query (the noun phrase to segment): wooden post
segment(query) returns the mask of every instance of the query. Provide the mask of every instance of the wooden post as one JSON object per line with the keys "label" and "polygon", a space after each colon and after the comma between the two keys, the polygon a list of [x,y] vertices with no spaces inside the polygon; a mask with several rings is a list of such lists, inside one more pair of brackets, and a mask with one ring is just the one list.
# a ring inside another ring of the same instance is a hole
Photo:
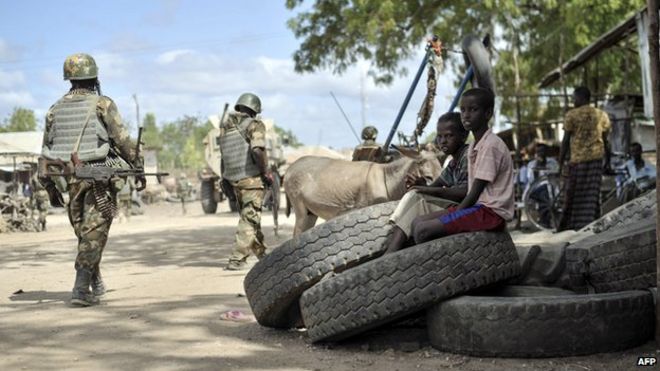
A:
{"label": "wooden post", "polygon": [[[660,60],[660,56],[658,12],[658,0],[647,0],[647,10],[649,18],[648,34],[650,59],[651,84],[651,89],[653,104],[653,114],[655,126],[656,140],[656,169],[660,171],[660,153],[657,148],[660,147],[660,93],[659,88]],[[658,233],[660,222],[660,213],[656,213],[656,237],[658,242],[656,242],[656,273],[660,271],[660,237]],[[656,342],[656,346],[660,348],[660,301],[656,302],[656,331],[655,336]],[[660,189],[660,177],[656,179],[656,189]],[[660,192],[656,198],[657,206],[660,206]],[[660,277],[659,273],[656,277]]]}

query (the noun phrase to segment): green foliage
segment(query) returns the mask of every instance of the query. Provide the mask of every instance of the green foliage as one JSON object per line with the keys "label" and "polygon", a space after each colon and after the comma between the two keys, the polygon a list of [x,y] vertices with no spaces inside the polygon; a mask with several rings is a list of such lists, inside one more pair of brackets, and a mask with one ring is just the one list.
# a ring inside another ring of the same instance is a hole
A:
{"label": "green foliage", "polygon": [[213,127],[210,121],[204,121],[198,117],[188,116],[163,124],[161,129],[157,126],[155,115],[149,112],[145,117],[143,123],[143,140],[145,147],[159,150],[158,155],[158,159],[159,167],[165,171],[170,171],[180,169],[201,169],[204,165],[204,151],[203,140],[209,131]]}
{"label": "green foliage", "polygon": [[33,110],[20,107],[15,107],[12,113],[9,117],[5,118],[4,122],[0,126],[0,132],[12,132],[35,131],[37,127],[36,119]]}
{"label": "green foliage", "polygon": [[156,116],[152,113],[147,113],[143,120],[143,126],[142,141],[146,148],[153,149],[162,149],[163,146],[162,139],[160,136],[160,131],[156,123]]}
{"label": "green foliage", "polygon": [[286,130],[276,125],[274,125],[274,130],[282,139],[285,145],[295,148],[298,148],[304,145],[300,142],[296,136],[290,129]]}
{"label": "green foliage", "polygon": [[[404,72],[399,63],[421,49],[426,38],[433,34],[438,35],[445,48],[457,50],[463,37],[472,34],[480,36],[497,34],[494,53],[496,57],[495,75],[499,97],[507,97],[517,93],[536,93],[541,78],[604,33],[640,9],[645,4],[645,0],[577,0],[567,1],[545,0],[486,0],[482,2],[455,0],[318,0],[289,20],[288,25],[301,43],[293,58],[297,72],[309,72],[328,67],[339,74],[361,58],[371,63],[371,75],[380,83],[391,83],[394,76]],[[636,39],[632,39],[600,55],[597,62],[566,76],[566,86],[588,85],[594,93],[619,91],[640,92],[639,63],[635,45]],[[533,121],[549,114],[548,109],[538,101],[523,101],[520,108],[523,121]],[[463,57],[455,53],[448,53],[444,56],[460,75],[464,66]],[[510,117],[515,117],[516,108],[513,99],[504,99],[501,112]],[[301,6],[303,0],[287,0],[286,5],[291,11]]]}

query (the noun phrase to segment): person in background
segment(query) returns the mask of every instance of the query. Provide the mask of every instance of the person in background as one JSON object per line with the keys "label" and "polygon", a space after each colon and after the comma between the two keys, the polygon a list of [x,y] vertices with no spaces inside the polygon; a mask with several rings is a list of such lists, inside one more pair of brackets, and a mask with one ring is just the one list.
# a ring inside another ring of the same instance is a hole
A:
{"label": "person in background", "polygon": [[655,166],[645,161],[642,157],[642,147],[640,143],[635,142],[630,145],[630,159],[625,162],[619,169],[624,171],[625,175],[621,174],[617,175],[616,179],[617,189],[617,195],[621,203],[627,202],[637,197],[644,191],[655,188],[656,170]]}
{"label": "person in background", "polygon": [[259,259],[265,255],[267,248],[264,242],[264,236],[261,230],[261,215],[265,189],[273,184],[273,177],[268,167],[268,163],[265,138],[266,130],[264,123],[257,116],[262,110],[261,100],[254,94],[250,93],[244,93],[238,99],[234,107],[235,111],[228,114],[226,120],[221,122],[219,140],[221,152],[221,171],[223,179],[229,182],[233,188],[240,211],[240,217],[235,237],[236,242],[225,269],[230,270],[241,270],[247,268],[247,259],[252,253]]}
{"label": "person in background", "polygon": [[361,135],[363,142],[356,147],[353,152],[352,161],[376,161],[380,155],[382,150],[380,145],[376,141],[378,130],[373,126],[366,126],[362,131]]}
{"label": "person in background", "polygon": [[[585,87],[579,87],[574,90],[573,96],[575,107],[566,113],[564,125],[564,136],[561,147],[559,165],[561,174],[565,177],[564,184],[562,215],[559,222],[558,231],[571,229],[578,230],[600,217],[600,191],[603,172],[610,171],[610,152],[607,136],[612,127],[608,116],[605,112],[589,105],[591,94],[589,89]],[[567,161],[567,173],[561,172]]]}
{"label": "person in background", "polygon": [[177,197],[180,199],[182,208],[182,215],[186,215],[187,212],[185,203],[187,198],[189,198],[192,190],[192,185],[188,179],[185,173],[182,173],[177,180]]}
{"label": "person in background", "polygon": [[526,167],[526,185],[524,195],[529,191],[529,187],[534,180],[542,176],[544,176],[550,173],[555,173],[559,171],[559,164],[556,159],[547,156],[548,146],[543,143],[537,143],[535,147],[535,158],[528,163]]}

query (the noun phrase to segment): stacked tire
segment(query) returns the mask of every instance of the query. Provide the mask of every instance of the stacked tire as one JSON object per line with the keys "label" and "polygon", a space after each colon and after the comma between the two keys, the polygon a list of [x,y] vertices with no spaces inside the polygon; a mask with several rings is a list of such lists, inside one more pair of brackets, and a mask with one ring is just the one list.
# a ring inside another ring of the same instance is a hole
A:
{"label": "stacked tire", "polygon": [[479,232],[454,235],[425,243],[387,255],[324,281],[305,291],[300,301],[302,316],[311,341],[337,341],[425,309],[439,301],[512,278],[518,274],[520,267],[516,250],[508,233]]}
{"label": "stacked tire", "polygon": [[[477,356],[540,357],[578,355],[621,350],[642,344],[651,338],[654,330],[654,298],[647,289],[655,284],[655,229],[651,222],[639,223],[632,229],[622,215],[633,215],[634,207],[614,210],[581,240],[565,248],[565,259],[572,290],[543,287],[506,286],[521,272],[521,263],[511,237],[505,232],[480,232],[459,234],[420,244],[383,257],[384,243],[391,229],[388,220],[397,203],[393,202],[373,206],[346,214],[315,227],[284,243],[258,262],[245,278],[244,285],[248,300],[259,323],[264,326],[279,328],[306,327],[311,342],[339,341],[416,313],[425,313],[429,339],[432,345],[439,350]],[[635,207],[648,209],[648,202],[638,201]]]}
{"label": "stacked tire", "polygon": [[644,344],[653,336],[655,314],[653,297],[650,291],[630,291],[611,293],[578,295],[573,292],[555,288],[522,286],[508,286],[494,292],[478,293],[463,296],[443,302],[431,308],[427,313],[427,322],[429,338],[432,345],[441,351],[485,357],[546,357],[569,356],[618,351]]}
{"label": "stacked tire", "polygon": [[248,301],[257,320],[263,326],[278,328],[290,328],[302,325],[298,301],[303,292],[328,275],[338,273],[380,256],[384,253],[383,245],[391,227],[387,222],[396,206],[396,201],[372,206],[342,215],[306,231],[282,244],[260,260],[248,273],[244,281],[244,287]]}

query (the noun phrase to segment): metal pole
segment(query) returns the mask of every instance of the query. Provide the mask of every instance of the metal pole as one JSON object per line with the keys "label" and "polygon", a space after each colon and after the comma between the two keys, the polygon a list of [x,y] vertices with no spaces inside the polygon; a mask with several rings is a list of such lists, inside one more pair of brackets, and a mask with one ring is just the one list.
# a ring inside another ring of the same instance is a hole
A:
{"label": "metal pole", "polygon": [[355,131],[350,121],[342,108],[340,104],[333,93],[334,92],[330,92],[330,96],[331,95],[342,114],[346,121],[359,144],[361,143],[359,137]]}
{"label": "metal pole", "polygon": [[399,125],[403,115],[418,83],[421,76],[431,54],[433,52],[432,49],[427,47],[427,49],[423,59],[418,69],[414,79],[409,89],[402,105],[399,111],[385,143],[382,148],[383,148],[382,159],[386,156],[394,135]]}
{"label": "metal pole", "polygon": [[467,70],[465,75],[451,104],[447,112],[451,112],[455,109],[459,102],[461,96],[466,87],[467,83],[472,79],[474,75],[474,71],[472,65],[470,65]]}
{"label": "metal pole", "polygon": [[138,95],[134,94],[132,96],[135,103],[136,109],[136,127],[138,128],[142,126],[140,122],[139,105],[138,101],[137,96]]}
{"label": "metal pole", "polygon": [[17,179],[18,175],[17,172],[16,159],[16,155],[12,156],[13,162],[13,187],[14,195],[18,194],[18,190],[17,187],[18,187],[17,183]]}
{"label": "metal pole", "polygon": [[[660,172],[660,152],[657,151],[660,146],[660,92],[657,87],[660,82],[660,56],[659,33],[660,29],[659,24],[658,13],[659,7],[658,0],[647,0],[647,7],[649,23],[648,24],[648,32],[650,63],[650,67],[652,86],[653,114],[655,126],[656,142],[656,169]],[[660,225],[660,213],[656,213],[656,269],[656,273],[660,271],[660,239],[658,233],[660,230],[657,226]],[[656,321],[655,334],[656,346],[660,348],[660,301],[656,301]],[[656,189],[660,188],[660,178],[656,178]],[[656,197],[656,203],[660,205],[660,193]],[[660,274],[657,279],[656,286],[660,281]]]}

